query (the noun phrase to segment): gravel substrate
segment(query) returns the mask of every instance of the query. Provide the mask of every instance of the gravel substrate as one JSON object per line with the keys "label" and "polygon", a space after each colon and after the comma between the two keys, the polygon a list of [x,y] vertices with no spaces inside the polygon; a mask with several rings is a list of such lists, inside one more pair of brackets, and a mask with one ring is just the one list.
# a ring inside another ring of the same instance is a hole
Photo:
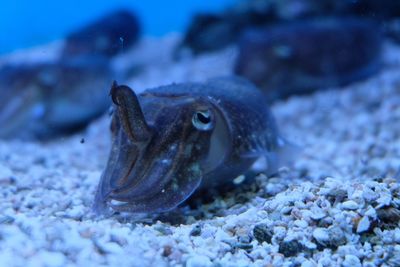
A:
{"label": "gravel substrate", "polygon": [[[95,217],[91,210],[95,190],[109,151],[108,116],[99,119],[84,132],[47,143],[12,141],[0,141],[0,266],[167,266],[172,265],[189,266],[400,266],[400,49],[388,43],[385,49],[385,64],[382,72],[368,80],[351,85],[344,89],[332,89],[308,96],[296,97],[274,104],[272,108],[284,136],[301,147],[302,151],[290,168],[282,168],[276,177],[257,176],[254,182],[240,184],[237,188],[214,199],[207,199],[183,206],[174,212],[154,218],[135,218],[126,214],[105,218]],[[192,80],[201,81],[209,77],[229,74],[236,53],[234,47],[219,53],[206,55],[196,58],[186,57],[174,64],[170,55],[179,36],[172,35],[159,40],[146,39],[133,51],[115,61],[115,65],[140,69],[136,77],[124,82],[139,90],[168,83]]]}

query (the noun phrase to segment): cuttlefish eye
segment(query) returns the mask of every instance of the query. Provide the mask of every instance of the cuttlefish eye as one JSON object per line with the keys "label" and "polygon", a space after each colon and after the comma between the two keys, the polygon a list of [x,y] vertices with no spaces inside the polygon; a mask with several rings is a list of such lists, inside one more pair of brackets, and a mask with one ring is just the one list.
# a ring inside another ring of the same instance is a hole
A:
{"label": "cuttlefish eye", "polygon": [[193,116],[192,119],[192,123],[195,128],[199,130],[208,130],[212,129],[214,125],[213,120],[213,115],[211,111],[209,110],[206,110],[202,111],[196,111]]}

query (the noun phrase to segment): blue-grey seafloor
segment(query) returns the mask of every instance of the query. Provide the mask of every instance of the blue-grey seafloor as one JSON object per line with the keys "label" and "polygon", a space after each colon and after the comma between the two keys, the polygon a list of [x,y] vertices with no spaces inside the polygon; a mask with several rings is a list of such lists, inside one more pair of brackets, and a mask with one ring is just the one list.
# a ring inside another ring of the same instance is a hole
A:
{"label": "blue-grey seafloor", "polygon": [[[385,47],[385,62],[383,71],[368,80],[354,84],[343,90],[334,89],[277,103],[272,107],[284,135],[304,149],[292,168],[281,169],[278,176],[268,179],[260,174],[254,184],[243,186],[195,209],[183,207],[170,216],[154,223],[144,222],[135,223],[134,219],[126,215],[100,219],[93,216],[91,207],[96,186],[107,157],[109,147],[108,118],[104,117],[94,123],[84,132],[45,144],[16,141],[0,141],[0,266],[170,266],[400,266],[400,78],[400,48],[388,43]],[[137,90],[176,81],[203,80],[208,77],[228,74],[235,56],[234,48],[196,58],[187,57],[178,63],[173,63],[169,55],[179,36],[172,35],[161,40],[144,39],[138,50],[116,60],[115,65],[119,67],[147,64],[147,70],[127,83]],[[42,48],[28,52],[33,60],[52,48]],[[18,61],[28,57],[18,54],[10,57]]]}

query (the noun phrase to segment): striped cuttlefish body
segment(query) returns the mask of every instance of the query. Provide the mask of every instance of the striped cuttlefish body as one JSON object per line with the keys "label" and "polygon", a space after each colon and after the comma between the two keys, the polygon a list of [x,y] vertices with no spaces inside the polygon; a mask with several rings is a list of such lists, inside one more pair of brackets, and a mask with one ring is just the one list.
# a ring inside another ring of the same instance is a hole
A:
{"label": "striped cuttlefish body", "polygon": [[205,189],[228,182],[247,171],[256,160],[262,156],[266,157],[269,172],[277,168],[279,154],[284,146],[278,132],[275,121],[260,91],[249,82],[236,77],[212,79],[204,83],[192,83],[174,84],[147,90],[137,96],[129,87],[114,83],[111,92],[114,108],[111,129],[113,142],[107,165],[100,180],[96,194],[94,208],[97,213],[108,210],[138,213],[161,212],[171,210],[187,199],[198,188]]}

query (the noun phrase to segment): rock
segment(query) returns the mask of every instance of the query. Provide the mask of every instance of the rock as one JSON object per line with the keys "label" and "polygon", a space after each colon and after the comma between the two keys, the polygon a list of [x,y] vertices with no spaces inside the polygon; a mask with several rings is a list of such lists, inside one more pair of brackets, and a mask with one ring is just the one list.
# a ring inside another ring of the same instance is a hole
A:
{"label": "rock", "polygon": [[102,56],[111,57],[125,50],[135,44],[139,37],[140,28],[138,20],[132,13],[125,10],[120,10],[109,14],[72,33],[67,36],[65,45],[62,52],[62,57],[66,58],[88,56]]}
{"label": "rock", "polygon": [[369,230],[371,225],[368,217],[367,216],[363,216],[359,222],[358,221],[356,232],[359,233],[365,232]]}
{"label": "rock", "polygon": [[307,260],[303,262],[302,262],[300,267],[315,267],[316,265],[316,264],[308,260]]}
{"label": "rock", "polygon": [[158,224],[154,226],[155,231],[156,229],[160,234],[165,236],[172,235],[173,232],[172,231],[169,227],[163,224]]}
{"label": "rock", "polygon": [[326,213],[325,211],[318,207],[313,207],[311,208],[311,212],[310,216],[312,219],[317,221],[322,219],[326,217]]}
{"label": "rock", "polygon": [[336,86],[342,86],[370,76],[379,70],[381,58],[382,35],[378,25],[369,20],[354,18],[332,18],[326,19],[300,21],[258,29],[249,30],[244,34],[239,43],[239,54],[235,67],[235,74],[246,77],[264,90],[269,95],[269,99],[285,98],[291,95],[310,93],[316,90]]}
{"label": "rock", "polygon": [[329,247],[336,248],[347,243],[347,240],[345,235],[342,229],[336,226],[329,228],[329,232],[330,240],[329,244],[327,244]]}
{"label": "rock", "polygon": [[192,230],[191,230],[189,235],[192,236],[199,236],[201,233],[201,226],[199,225],[195,225]]}
{"label": "rock", "polygon": [[190,267],[203,267],[212,266],[212,263],[208,257],[200,255],[195,255],[197,256],[190,257],[187,261],[185,266]]}
{"label": "rock", "polygon": [[348,210],[356,210],[360,207],[359,206],[355,201],[349,200],[350,201],[346,201],[342,203],[342,208]]}
{"label": "rock", "polygon": [[400,210],[392,207],[390,207],[386,208],[378,209],[376,210],[378,218],[385,223],[398,223],[396,222],[400,221]]}
{"label": "rock", "polygon": [[327,229],[321,228],[316,228],[313,232],[313,237],[316,239],[318,243],[323,244],[327,243],[330,239],[329,233]]}
{"label": "rock", "polygon": [[7,186],[15,183],[15,178],[11,169],[6,166],[2,164],[0,164],[0,185],[3,186]]}
{"label": "rock", "polygon": [[279,244],[279,253],[281,253],[286,257],[291,257],[296,256],[299,252],[303,251],[304,247],[303,245],[296,240],[291,240],[293,241],[284,241]]}
{"label": "rock", "polygon": [[256,240],[260,243],[267,242],[267,243],[271,243],[271,240],[273,235],[273,231],[265,224],[259,224],[255,226],[253,230],[253,235]]}
{"label": "rock", "polygon": [[332,226],[327,229],[323,228],[316,228],[313,232],[313,236],[315,240],[316,240],[318,244],[320,249],[326,248],[326,247],[335,249],[339,246],[346,244],[347,241],[345,236],[343,230],[336,226]]}
{"label": "rock", "polygon": [[246,251],[247,252],[251,252],[252,248],[253,250],[253,245],[248,243],[236,242],[238,243],[234,243],[233,246],[234,249],[242,249]]}
{"label": "rock", "polygon": [[37,256],[41,264],[37,264],[40,265],[52,267],[65,266],[66,257],[61,252],[41,251],[40,251]]}
{"label": "rock", "polygon": [[345,259],[342,264],[343,267],[360,267],[362,266],[360,261],[358,257],[353,255],[347,255],[346,254]]}
{"label": "rock", "polygon": [[0,224],[10,224],[14,223],[15,219],[16,218],[6,215],[2,215],[4,216],[0,216]]}

